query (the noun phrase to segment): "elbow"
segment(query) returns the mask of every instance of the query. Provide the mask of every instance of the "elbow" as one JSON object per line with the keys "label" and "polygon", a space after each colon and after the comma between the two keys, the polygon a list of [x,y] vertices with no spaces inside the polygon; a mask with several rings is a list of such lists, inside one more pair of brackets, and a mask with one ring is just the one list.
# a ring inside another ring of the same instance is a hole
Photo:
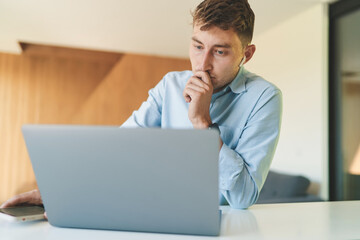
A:
{"label": "elbow", "polygon": [[231,208],[236,209],[246,209],[250,207],[256,203],[257,199],[257,197],[251,197],[251,198],[235,200],[229,201],[229,204]]}
{"label": "elbow", "polygon": [[246,209],[255,204],[257,201],[259,194],[259,190],[257,186],[254,182],[251,182],[251,184],[242,184],[241,188],[240,186],[233,188],[235,189],[229,190],[224,192],[224,196],[229,204],[231,208],[238,209]]}

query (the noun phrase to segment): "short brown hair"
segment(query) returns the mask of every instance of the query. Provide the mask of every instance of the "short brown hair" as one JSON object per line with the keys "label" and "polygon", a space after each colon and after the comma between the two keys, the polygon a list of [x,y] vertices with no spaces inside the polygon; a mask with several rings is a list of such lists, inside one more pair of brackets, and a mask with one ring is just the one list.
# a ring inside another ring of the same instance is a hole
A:
{"label": "short brown hair", "polygon": [[221,29],[226,30],[233,29],[237,34],[245,47],[247,45],[251,42],[253,35],[255,16],[247,0],[205,0],[199,4],[193,14],[193,25],[198,24],[202,25],[199,29],[203,31],[207,30],[213,26],[219,27]]}

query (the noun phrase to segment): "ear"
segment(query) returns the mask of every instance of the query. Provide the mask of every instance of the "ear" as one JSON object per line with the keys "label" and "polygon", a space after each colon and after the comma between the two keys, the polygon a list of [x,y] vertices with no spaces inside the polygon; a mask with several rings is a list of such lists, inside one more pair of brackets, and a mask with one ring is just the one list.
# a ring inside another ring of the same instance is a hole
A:
{"label": "ear", "polygon": [[256,46],[253,44],[249,45],[245,48],[245,53],[244,53],[246,57],[246,60],[244,64],[248,62],[253,56],[256,50]]}

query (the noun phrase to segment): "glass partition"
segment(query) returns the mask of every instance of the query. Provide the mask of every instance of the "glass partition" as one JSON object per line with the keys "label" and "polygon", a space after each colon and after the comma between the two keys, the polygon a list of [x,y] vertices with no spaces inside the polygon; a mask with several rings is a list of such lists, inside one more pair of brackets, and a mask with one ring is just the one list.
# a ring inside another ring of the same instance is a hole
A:
{"label": "glass partition", "polygon": [[360,199],[360,1],[345,0],[337,2],[330,6],[330,78],[329,109],[330,117],[329,132],[330,140],[329,144],[330,170],[330,200],[347,200]]}

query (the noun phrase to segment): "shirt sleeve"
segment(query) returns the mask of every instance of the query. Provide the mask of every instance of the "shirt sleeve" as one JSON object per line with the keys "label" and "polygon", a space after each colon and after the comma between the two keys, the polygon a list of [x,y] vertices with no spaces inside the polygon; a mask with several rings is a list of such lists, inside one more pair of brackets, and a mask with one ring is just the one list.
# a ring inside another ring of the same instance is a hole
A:
{"label": "shirt sleeve", "polygon": [[153,89],[149,90],[149,95],[147,101],[143,102],[139,109],[133,112],[131,116],[120,126],[126,128],[145,127],[161,127],[161,119],[163,99],[165,90],[165,81],[163,78]]}
{"label": "shirt sleeve", "polygon": [[228,202],[231,207],[236,208],[247,208],[256,202],[270,167],[271,162],[274,155],[279,136],[282,111],[282,96],[280,90],[273,90],[265,90],[256,103],[246,123],[235,149],[231,149],[227,145],[223,144],[219,154],[219,186],[222,197],[221,204]]}

